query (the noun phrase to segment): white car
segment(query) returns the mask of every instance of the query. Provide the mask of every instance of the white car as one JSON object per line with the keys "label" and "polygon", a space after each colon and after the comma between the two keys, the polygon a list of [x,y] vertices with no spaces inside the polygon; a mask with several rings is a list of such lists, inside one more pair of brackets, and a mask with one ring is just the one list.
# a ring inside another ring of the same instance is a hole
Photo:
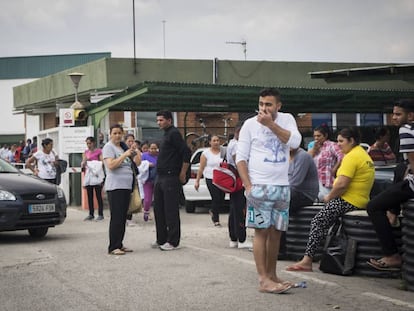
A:
{"label": "white car", "polygon": [[[187,184],[183,186],[183,190],[185,198],[185,208],[187,213],[194,213],[197,206],[203,206],[211,203],[211,197],[206,184],[204,178],[200,179],[200,183],[198,191],[195,190],[194,186],[197,173],[199,166],[200,158],[203,151],[208,148],[198,148],[193,154],[190,161],[191,167],[191,176]],[[229,198],[229,194],[226,194],[225,199],[226,205],[228,205]]]}

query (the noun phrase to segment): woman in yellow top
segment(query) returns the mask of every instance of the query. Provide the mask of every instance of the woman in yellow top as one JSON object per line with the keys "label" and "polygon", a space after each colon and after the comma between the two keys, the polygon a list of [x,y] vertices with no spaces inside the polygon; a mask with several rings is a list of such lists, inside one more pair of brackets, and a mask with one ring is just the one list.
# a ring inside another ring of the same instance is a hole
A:
{"label": "woman in yellow top", "polygon": [[345,155],[337,172],[337,176],[332,189],[324,198],[325,205],[319,213],[312,219],[310,232],[305,254],[301,261],[293,265],[287,267],[287,271],[293,271],[312,272],[312,259],[320,243],[325,237],[329,228],[334,224],[337,219],[347,212],[365,208],[369,200],[370,193],[374,180],[375,173],[374,164],[372,160],[365,150],[360,145],[360,135],[358,129],[354,128],[345,128],[338,133],[338,144],[341,150]]}

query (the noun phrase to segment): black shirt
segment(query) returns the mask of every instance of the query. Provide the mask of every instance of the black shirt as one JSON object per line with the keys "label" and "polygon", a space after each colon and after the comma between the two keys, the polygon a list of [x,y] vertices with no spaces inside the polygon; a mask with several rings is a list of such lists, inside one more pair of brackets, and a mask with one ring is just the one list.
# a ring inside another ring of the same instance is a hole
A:
{"label": "black shirt", "polygon": [[190,150],[186,144],[177,128],[173,126],[169,126],[165,131],[162,141],[160,145],[160,151],[157,160],[157,173],[160,175],[174,175],[178,176],[180,174],[183,162],[188,163],[190,162],[191,154]]}

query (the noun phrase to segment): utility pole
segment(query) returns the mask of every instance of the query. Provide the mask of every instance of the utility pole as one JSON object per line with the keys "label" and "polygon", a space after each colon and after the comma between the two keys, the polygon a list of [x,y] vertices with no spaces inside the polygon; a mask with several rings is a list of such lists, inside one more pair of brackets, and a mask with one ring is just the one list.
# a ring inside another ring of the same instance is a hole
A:
{"label": "utility pole", "polygon": [[241,40],[243,41],[227,41],[226,44],[238,44],[242,46],[244,55],[244,58],[246,61],[247,57],[247,44],[246,40]]}
{"label": "utility pole", "polygon": [[163,55],[165,59],[166,56],[166,47],[165,32],[165,26],[166,20],[162,20],[163,26]]}
{"label": "utility pole", "polygon": [[136,47],[135,30],[135,0],[132,0],[133,10],[133,42],[134,48],[133,46],[134,54],[134,74],[138,73],[137,72],[136,63]]}

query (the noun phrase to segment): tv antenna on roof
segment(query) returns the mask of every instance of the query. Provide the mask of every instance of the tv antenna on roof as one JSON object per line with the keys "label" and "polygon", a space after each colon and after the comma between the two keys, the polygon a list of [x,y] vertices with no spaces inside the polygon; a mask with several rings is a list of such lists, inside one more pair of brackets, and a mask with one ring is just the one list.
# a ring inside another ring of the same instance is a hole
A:
{"label": "tv antenna on roof", "polygon": [[247,56],[247,44],[246,40],[241,40],[243,41],[227,41],[226,44],[240,44],[242,46],[245,60],[246,60]]}

